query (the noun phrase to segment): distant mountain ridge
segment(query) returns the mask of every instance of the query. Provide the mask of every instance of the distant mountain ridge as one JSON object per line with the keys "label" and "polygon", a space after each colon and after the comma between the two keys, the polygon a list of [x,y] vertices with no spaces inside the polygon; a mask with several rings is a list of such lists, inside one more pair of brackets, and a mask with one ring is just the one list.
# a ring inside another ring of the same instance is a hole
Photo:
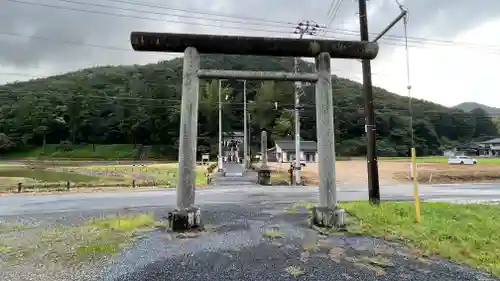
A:
{"label": "distant mountain ridge", "polygon": [[480,103],[472,102],[464,102],[453,107],[456,108],[461,109],[467,112],[469,112],[477,108],[483,109],[486,112],[491,116],[500,116],[500,108],[492,107]]}

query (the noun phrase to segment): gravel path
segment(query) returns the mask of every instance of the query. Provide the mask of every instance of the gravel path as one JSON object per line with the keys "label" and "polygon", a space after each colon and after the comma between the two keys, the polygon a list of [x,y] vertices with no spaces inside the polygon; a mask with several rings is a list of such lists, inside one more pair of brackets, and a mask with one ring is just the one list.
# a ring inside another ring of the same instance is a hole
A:
{"label": "gravel path", "polygon": [[[131,247],[112,258],[103,260],[93,265],[79,265],[72,267],[43,267],[43,260],[38,258],[38,263],[22,262],[14,266],[7,261],[0,262],[0,280],[18,281],[22,280],[41,281],[78,281],[82,280],[99,281],[214,280],[350,280],[482,280],[500,280],[479,271],[435,258],[422,258],[413,251],[402,245],[368,237],[339,236],[327,237],[321,236],[307,227],[307,210],[300,210],[295,214],[284,212],[288,204],[278,204],[264,195],[248,198],[247,204],[223,204],[202,206],[206,231],[189,235],[172,234],[159,229],[145,234]],[[27,242],[31,234],[36,236],[36,230],[55,223],[76,224],[92,216],[101,216],[102,212],[73,213],[30,216],[29,222],[34,232],[30,234],[25,230],[19,231]],[[154,212],[159,219],[168,213],[169,208],[140,208],[120,210],[120,214],[134,213],[143,211]],[[19,222],[23,217],[11,216],[3,219],[12,222]],[[106,213],[116,214],[115,210]]]}

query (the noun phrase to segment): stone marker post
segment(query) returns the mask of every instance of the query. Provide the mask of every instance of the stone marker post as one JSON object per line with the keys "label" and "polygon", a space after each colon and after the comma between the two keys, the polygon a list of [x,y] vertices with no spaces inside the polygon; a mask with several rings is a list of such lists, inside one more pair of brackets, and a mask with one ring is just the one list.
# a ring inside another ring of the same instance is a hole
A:
{"label": "stone marker post", "polygon": [[266,167],[267,167],[268,163],[267,152],[267,133],[266,131],[262,131],[261,134],[261,168]]}
{"label": "stone marker post", "polygon": [[271,171],[269,167],[268,168],[267,149],[267,132],[262,130],[261,135],[261,167],[259,168],[258,175],[258,180],[259,184],[264,185],[271,185]]}

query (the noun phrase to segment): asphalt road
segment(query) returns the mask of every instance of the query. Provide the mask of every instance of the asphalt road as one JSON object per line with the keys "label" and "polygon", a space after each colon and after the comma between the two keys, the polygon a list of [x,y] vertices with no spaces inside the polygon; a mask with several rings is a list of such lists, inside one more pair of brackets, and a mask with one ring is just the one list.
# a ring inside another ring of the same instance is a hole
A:
{"label": "asphalt road", "polygon": [[[168,190],[117,192],[106,192],[78,194],[38,195],[13,195],[0,197],[0,216],[11,215],[25,215],[32,214],[74,211],[83,211],[146,207],[165,207],[175,205],[176,194],[174,189]],[[317,187],[290,187],[284,186],[264,187],[252,185],[247,182],[232,178],[216,188],[197,190],[196,195],[196,204],[243,204],[250,201],[254,198],[263,196],[277,203],[285,203],[301,201],[316,201],[318,196]],[[486,200],[491,201],[500,201],[500,183],[495,183],[483,184],[459,184],[437,185],[420,185],[420,199],[434,201],[473,202]],[[411,185],[381,186],[381,197],[385,200],[413,200],[413,189]],[[361,200],[367,199],[367,186],[338,185],[338,201]]]}

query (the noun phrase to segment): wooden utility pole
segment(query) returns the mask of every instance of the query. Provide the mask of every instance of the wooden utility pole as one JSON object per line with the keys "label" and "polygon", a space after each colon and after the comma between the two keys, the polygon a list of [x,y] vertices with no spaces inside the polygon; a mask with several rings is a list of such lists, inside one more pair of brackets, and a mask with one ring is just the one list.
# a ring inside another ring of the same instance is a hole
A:
{"label": "wooden utility pole", "polygon": [[218,155],[219,153],[218,162],[218,170],[219,172],[223,172],[223,151],[222,140],[223,142],[222,135],[222,101],[221,97],[222,91],[222,81],[220,78],[218,81],[218,120],[219,124],[218,125],[219,129],[218,136]]}
{"label": "wooden utility pole", "polygon": [[[367,141],[367,167],[368,177],[369,199],[370,203],[379,205],[380,201],[379,179],[378,170],[378,165],[376,151],[376,132],[373,99],[373,88],[371,76],[371,65],[370,60],[362,59],[363,87],[364,92],[366,124],[365,129]],[[359,16],[361,41],[369,42],[366,0],[359,0]]]}

